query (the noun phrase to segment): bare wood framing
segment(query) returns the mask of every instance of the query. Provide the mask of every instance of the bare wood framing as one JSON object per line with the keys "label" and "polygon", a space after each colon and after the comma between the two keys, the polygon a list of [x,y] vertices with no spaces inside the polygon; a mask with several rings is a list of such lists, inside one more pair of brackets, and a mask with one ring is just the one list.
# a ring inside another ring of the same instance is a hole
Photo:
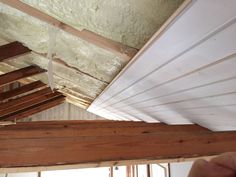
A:
{"label": "bare wood framing", "polygon": [[134,48],[121,44],[123,43],[113,41],[90,31],[86,30],[79,31],[73,27],[62,22],[53,17],[50,16],[31,6],[24,3],[19,0],[0,0],[3,3],[21,11],[40,20],[50,24],[69,33],[82,39],[88,42],[113,53],[120,57],[124,58],[128,60],[132,58],[137,52],[138,50]]}
{"label": "bare wood framing", "polygon": [[59,96],[62,95],[60,92],[50,92],[52,93],[41,95],[39,95],[39,96],[32,99],[26,100],[23,101],[25,102],[22,102],[16,105],[12,105],[11,107],[6,107],[2,110],[1,111],[0,119],[4,116],[26,108],[28,108],[32,106],[46,101]]}
{"label": "bare wood framing", "polygon": [[37,89],[41,89],[46,87],[46,83],[45,85],[44,83],[40,81],[37,81],[27,84],[15,89],[1,93],[0,94],[0,101],[3,101],[14,97],[19,96],[24,93],[33,91]]}
{"label": "bare wood framing", "polygon": [[2,110],[7,109],[11,107],[17,106],[34,99],[38,99],[37,98],[47,94],[52,93],[51,89],[49,87],[44,89],[43,89],[29,94],[15,99],[13,99],[7,102],[0,103],[0,111],[4,111]]}
{"label": "bare wood framing", "polygon": [[[0,163],[0,167],[4,168],[17,167],[53,166],[60,165],[73,165],[78,164],[83,165],[100,164],[104,163],[109,166],[116,165],[120,162],[137,161],[152,161],[185,158],[194,158],[202,156],[216,155],[224,152],[236,150],[236,132],[220,132],[216,133],[207,131],[189,132],[173,132],[169,131],[159,132],[147,132],[146,128],[143,132],[128,135],[126,128],[122,131],[127,133],[125,136],[120,134],[114,135],[106,134],[99,129],[97,130],[96,135],[88,133],[84,134],[80,128],[75,128],[77,122],[73,121],[73,125],[68,126],[69,123],[59,122],[46,122],[36,123],[37,126],[31,127],[34,123],[22,123],[5,127],[0,129],[0,150],[1,156]],[[182,128],[188,127],[188,125],[183,125]],[[158,129],[158,124],[156,124]],[[164,126],[169,127],[169,125]]]}
{"label": "bare wood framing", "polygon": [[8,84],[9,84],[18,80],[28,77],[45,72],[47,71],[37,66],[29,66],[18,70],[17,70],[1,75],[0,76],[0,86],[2,86]]}
{"label": "bare wood framing", "polygon": [[16,41],[5,45],[0,46],[0,62],[10,58],[25,54],[29,53],[30,51],[31,53],[31,50],[24,46],[20,43]]}
{"label": "bare wood framing", "polygon": [[17,120],[27,117],[32,115],[43,111],[51,108],[63,103],[65,100],[65,96],[61,95],[59,96],[46,101],[39,103],[15,112],[4,116],[2,116],[0,120],[8,121]]}

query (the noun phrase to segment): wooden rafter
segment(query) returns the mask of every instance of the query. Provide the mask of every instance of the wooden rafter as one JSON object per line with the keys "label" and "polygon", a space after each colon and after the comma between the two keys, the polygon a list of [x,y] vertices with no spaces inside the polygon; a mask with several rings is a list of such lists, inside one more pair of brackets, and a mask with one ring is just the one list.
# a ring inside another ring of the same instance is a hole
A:
{"label": "wooden rafter", "polygon": [[[20,91],[18,91],[19,95],[13,94],[9,94],[10,96],[12,95],[17,96],[16,98],[1,102],[0,105],[0,121],[9,121],[21,119],[42,111],[53,107],[60,104],[65,100],[65,96],[61,93],[57,91],[52,91],[49,87],[45,87],[45,86],[46,85],[39,81],[37,81],[30,84],[20,87]],[[27,88],[27,89],[22,89],[22,87]],[[6,93],[11,93],[11,91],[10,91]],[[32,89],[30,91],[29,88],[30,88]],[[4,94],[5,92],[1,93]],[[25,92],[22,91],[24,90]]]}
{"label": "wooden rafter", "polygon": [[0,120],[3,121],[7,121],[18,120],[24,118],[51,108],[63,103],[65,100],[65,96],[60,94],[55,97],[55,95],[51,96],[53,97],[49,99],[42,100],[36,103],[34,103],[30,106],[31,105],[25,106],[23,106],[25,107],[16,111],[0,117]]}
{"label": "wooden rafter", "polygon": [[84,30],[80,31],[71,26],[64,23],[60,21],[55,18],[50,16],[31,6],[24,3],[19,0],[0,0],[3,3],[21,11],[42,21],[52,25],[82,39],[90,43],[109,51],[117,55],[118,56],[129,60],[130,59],[137,53],[137,49],[121,44],[123,43],[116,42],[99,35],[87,30]]}
{"label": "wooden rafter", "polygon": [[32,106],[33,105],[38,104],[59,96],[62,95],[60,92],[52,92],[54,93],[43,94],[28,100],[27,99],[22,102],[18,103],[19,104],[14,104],[10,107],[6,107],[2,110],[0,110],[1,112],[0,120],[4,115],[8,115],[15,112]]}
{"label": "wooden rafter", "polygon": [[[196,125],[193,126],[199,127],[199,131],[185,131],[186,127],[188,129],[189,125],[181,125],[182,131],[175,131],[175,126],[159,124],[150,124],[130,122],[124,123],[118,123],[118,128],[115,123],[99,123],[91,121],[86,122],[76,121],[53,121],[51,122],[37,122],[19,123],[6,127],[0,129],[0,151],[1,155],[0,162],[0,167],[11,167],[54,166],[59,165],[85,164],[88,166],[106,164],[106,166],[110,166],[125,162],[133,161],[134,163],[138,161],[157,160],[163,160],[181,158],[187,158],[214,155],[228,151],[236,151],[236,132],[213,132],[207,131]],[[93,132],[89,131],[93,126]],[[136,134],[132,133],[136,128]],[[98,124],[103,125],[101,128]]]}
{"label": "wooden rafter", "polygon": [[30,100],[28,100],[22,103],[17,105],[13,105],[12,107],[5,108],[5,109],[1,111],[1,115],[0,118],[6,115],[9,115],[10,114],[21,110],[24,109],[31,107],[33,105],[35,105],[52,99],[58,97],[62,95],[60,92],[55,92],[53,93],[52,93],[40,96],[37,98]]}
{"label": "wooden rafter", "polygon": [[47,71],[37,66],[29,66],[18,70],[17,70],[1,75],[0,76],[0,86],[2,86],[8,84],[9,84],[18,80],[28,77],[45,72]]}
{"label": "wooden rafter", "polygon": [[16,106],[24,103],[37,98],[44,95],[51,93],[53,92],[51,90],[48,86],[47,88],[31,93],[15,99],[13,99],[7,102],[0,103],[0,111],[8,108],[9,107]]}
{"label": "wooden rafter", "polygon": [[30,52],[31,52],[31,50],[24,46],[20,43],[16,41],[17,42],[13,42],[5,45],[0,46],[0,62],[10,58],[20,56],[18,55],[26,54]]}
{"label": "wooden rafter", "polygon": [[24,93],[34,91],[36,89],[41,89],[47,86],[45,85],[47,84],[45,84],[40,81],[36,81],[22,86],[20,87],[6,92],[0,93],[0,102],[14,97],[19,96]]}

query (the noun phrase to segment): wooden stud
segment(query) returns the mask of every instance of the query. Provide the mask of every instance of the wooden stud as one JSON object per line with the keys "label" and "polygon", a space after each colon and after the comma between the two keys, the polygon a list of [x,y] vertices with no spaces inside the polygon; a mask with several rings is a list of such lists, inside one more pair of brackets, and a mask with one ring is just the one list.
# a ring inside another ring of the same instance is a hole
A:
{"label": "wooden stud", "polygon": [[31,52],[31,50],[24,46],[20,43],[16,41],[5,45],[0,46],[0,62],[3,61],[7,60],[5,59],[11,59],[9,58],[20,56],[18,55],[26,54],[30,52]]}
{"label": "wooden stud", "polygon": [[45,72],[47,71],[37,66],[29,66],[18,70],[17,70],[1,75],[0,76],[0,86],[2,86],[8,84],[9,84],[18,80],[28,77]]}

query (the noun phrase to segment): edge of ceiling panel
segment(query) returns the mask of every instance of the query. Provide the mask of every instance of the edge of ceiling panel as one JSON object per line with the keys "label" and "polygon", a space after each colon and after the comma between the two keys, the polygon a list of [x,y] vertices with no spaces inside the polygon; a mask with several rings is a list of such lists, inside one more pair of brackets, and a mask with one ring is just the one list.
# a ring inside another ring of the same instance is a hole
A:
{"label": "edge of ceiling panel", "polygon": [[[87,111],[91,112],[98,115],[108,119],[123,120],[128,120],[126,119],[121,117],[113,114],[108,111],[105,114],[105,112],[102,114],[95,111],[92,111],[92,107],[96,107],[95,105],[96,103],[105,92],[113,85],[116,80],[120,78],[129,67],[146,51],[167,29],[171,26],[184,14],[187,9],[191,7],[196,0],[185,0],[177,9],[167,20],[161,27],[148,41],[138,52],[129,62],[117,75],[110,83],[100,94],[90,105],[87,109]],[[148,121],[152,123],[155,122],[160,122],[156,120],[150,118],[150,121]],[[142,120],[136,119],[129,119],[132,121],[140,121]]]}

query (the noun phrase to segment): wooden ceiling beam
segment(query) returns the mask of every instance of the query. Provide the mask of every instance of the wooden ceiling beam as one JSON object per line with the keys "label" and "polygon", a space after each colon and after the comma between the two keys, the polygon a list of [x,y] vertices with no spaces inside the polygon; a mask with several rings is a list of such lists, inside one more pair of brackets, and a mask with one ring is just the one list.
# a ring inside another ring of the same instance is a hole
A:
{"label": "wooden ceiling beam", "polygon": [[22,94],[26,93],[27,92],[31,92],[37,89],[41,89],[46,87],[47,85],[40,81],[36,81],[31,83],[30,83],[22,86],[18,88],[16,88],[12,90],[0,93],[0,102],[6,100],[7,100],[14,97],[19,96]]}
{"label": "wooden ceiling beam", "polygon": [[48,87],[44,89],[42,89],[40,90],[23,96],[15,99],[13,99],[7,102],[0,103],[0,111],[1,111],[10,107],[11,107],[15,106],[20,105],[31,100],[35,99],[44,95],[52,93],[51,89]]}
{"label": "wooden ceiling beam", "polygon": [[16,57],[20,55],[26,54],[31,52],[32,51],[28,48],[24,46],[20,43],[16,41],[5,45],[0,46],[0,62],[4,61],[13,57]]}
{"label": "wooden ceiling beam", "polygon": [[56,97],[49,100],[45,101],[39,103],[23,109],[17,111],[1,117],[0,120],[3,121],[10,121],[17,120],[28,117],[34,114],[38,113],[56,106],[63,103],[65,101],[65,97],[64,95],[60,95]]}
{"label": "wooden ceiling beam", "polygon": [[59,165],[86,164],[88,167],[95,164],[99,165],[104,163],[108,166],[116,165],[122,162],[136,161],[159,160],[169,160],[181,158],[194,158],[204,156],[216,155],[225,152],[232,151],[236,151],[236,132],[217,132],[203,131],[185,132],[184,129],[190,125],[182,125],[183,131],[176,132],[170,131],[169,127],[173,125],[163,125],[168,130],[159,132],[159,124],[154,124],[155,131],[146,127],[139,127],[141,130],[134,133],[130,133],[140,125],[135,123],[135,128],[129,127],[129,129],[120,127],[119,133],[115,133],[117,127],[114,125],[107,128],[114,131],[112,135],[109,131],[105,131],[106,127],[95,128],[93,134],[87,129],[76,128],[82,123],[74,121],[61,121],[55,121],[53,122],[42,122],[18,123],[15,125],[4,127],[0,129],[0,151],[1,155],[0,162],[0,167],[10,168],[13,167],[55,166]]}
{"label": "wooden ceiling beam", "polygon": [[3,117],[13,113],[19,111],[23,109],[25,109],[37,104],[44,102],[48,100],[50,100],[56,97],[58,97],[62,95],[60,92],[50,92],[52,93],[41,95],[37,96],[39,97],[34,97],[34,98],[27,100],[23,100],[25,101],[18,103],[20,104],[13,104],[13,105],[9,107],[5,107],[2,111],[1,109],[0,112],[1,110],[0,119]]}
{"label": "wooden ceiling beam", "polygon": [[47,71],[37,66],[29,66],[18,70],[17,70],[1,75],[0,76],[0,86],[2,86],[8,84],[9,84],[18,80],[28,77],[45,72]]}
{"label": "wooden ceiling beam", "polygon": [[138,50],[134,48],[121,44],[123,43],[113,41],[102,36],[92,32],[88,30],[83,30],[81,31],[75,28],[60,21],[53,17],[48,15],[49,14],[44,13],[37,9],[20,1],[21,0],[0,0],[3,3],[20,11],[38,19],[42,21],[52,25],[62,30],[90,43],[106,50],[113,53],[118,56],[123,58],[129,60],[136,54]]}

